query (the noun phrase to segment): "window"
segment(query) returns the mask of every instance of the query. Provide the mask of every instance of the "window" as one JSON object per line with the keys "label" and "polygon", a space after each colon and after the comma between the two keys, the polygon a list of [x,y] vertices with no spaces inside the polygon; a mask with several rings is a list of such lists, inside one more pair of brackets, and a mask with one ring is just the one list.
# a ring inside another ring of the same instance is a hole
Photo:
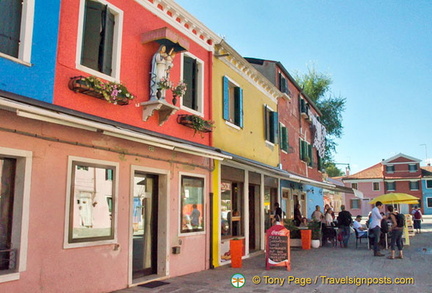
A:
{"label": "window", "polygon": [[428,208],[432,208],[432,198],[427,198],[427,206]]}
{"label": "window", "polygon": [[203,74],[204,67],[202,61],[192,56],[187,53],[183,53],[183,63],[182,61],[183,76],[182,80],[187,84],[187,89],[185,94],[182,98],[182,105],[190,110],[202,113],[203,101],[202,103],[203,95],[203,80],[204,72]]}
{"label": "window", "polygon": [[394,182],[386,182],[386,189],[390,191],[394,191],[396,188],[396,183]]}
{"label": "window", "polygon": [[299,141],[299,151],[300,159],[308,164],[308,166],[313,166],[313,146],[305,141],[301,139]]}
{"label": "window", "polygon": [[426,188],[429,188],[427,189],[432,188],[432,180],[426,180]]}
{"label": "window", "polygon": [[117,165],[99,161],[93,160],[75,158],[70,158],[70,172],[71,176],[70,181],[69,206],[68,239],[69,243],[91,242],[105,240],[114,240],[114,230],[116,203],[116,189]]}
{"label": "window", "polygon": [[395,168],[394,165],[387,165],[386,168],[386,172],[389,173],[393,173],[395,172]]}
{"label": "window", "polygon": [[181,227],[181,233],[188,233],[193,232],[204,231],[204,178],[199,178],[187,176],[182,176],[181,183]]}
{"label": "window", "polygon": [[309,113],[309,105],[299,94],[299,110],[301,115],[307,117],[308,117]]}
{"label": "window", "polygon": [[287,80],[280,72],[279,75],[279,90],[283,93],[287,93],[285,94],[290,95],[290,93]]}
{"label": "window", "polygon": [[270,142],[275,144],[277,143],[278,135],[278,113],[273,111],[272,109],[265,105],[264,108],[265,129],[265,139]]}
{"label": "window", "polygon": [[319,154],[319,151],[316,151],[317,165],[317,170],[320,171],[323,169],[322,159]]}
{"label": "window", "polygon": [[409,164],[408,166],[409,172],[416,172],[418,170],[417,165],[418,164]]}
{"label": "window", "polygon": [[243,126],[243,90],[232,82],[225,76],[223,78],[223,119],[238,126],[242,128]]}
{"label": "window", "polygon": [[243,200],[241,184],[234,182],[222,182],[221,187],[221,236],[224,238],[228,238],[236,236],[240,236],[244,235],[243,222]]}
{"label": "window", "polygon": [[380,187],[378,182],[373,182],[373,190],[376,191],[380,190]]}
{"label": "window", "polygon": [[288,152],[289,144],[288,135],[288,131],[286,127],[282,124],[280,124],[280,139],[279,137],[280,143],[280,147],[282,151]]}
{"label": "window", "polygon": [[34,0],[25,0],[21,1],[15,0],[2,0],[0,3],[0,53],[11,57],[20,59],[26,62],[30,62],[31,46],[32,40],[34,5]]}
{"label": "window", "polygon": [[411,181],[409,182],[410,190],[419,190],[419,181]]}
{"label": "window", "polygon": [[0,203],[0,282],[20,279],[20,273],[25,270],[27,259],[27,241],[28,221],[30,194],[30,184],[32,154],[31,152],[5,148],[0,147],[0,190],[1,190]]}
{"label": "window", "polygon": [[351,204],[350,207],[352,209],[358,209],[362,208],[360,206],[360,199],[351,199],[350,204]]}
{"label": "window", "polygon": [[358,189],[358,184],[356,183],[352,183],[351,186],[353,189]]}
{"label": "window", "polygon": [[121,29],[121,16],[120,12],[111,5],[106,5],[98,1],[86,0],[85,2],[84,13],[82,23],[82,41],[80,51],[80,58],[79,63],[97,73],[101,73],[109,76],[118,77],[118,72],[120,51]]}

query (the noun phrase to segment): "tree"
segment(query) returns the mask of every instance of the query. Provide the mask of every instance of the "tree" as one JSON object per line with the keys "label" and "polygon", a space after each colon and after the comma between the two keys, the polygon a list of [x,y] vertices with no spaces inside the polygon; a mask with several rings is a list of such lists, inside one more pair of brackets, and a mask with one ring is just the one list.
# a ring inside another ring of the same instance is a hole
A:
{"label": "tree", "polygon": [[333,163],[332,155],[336,150],[337,143],[336,145],[335,139],[341,137],[343,128],[342,123],[342,114],[345,109],[345,105],[346,99],[340,96],[335,96],[331,91],[332,78],[328,75],[316,72],[315,68],[313,66],[308,68],[308,73],[303,75],[296,75],[295,79],[304,92],[316,105],[322,114],[321,118],[321,123],[325,126],[327,131],[326,142],[326,149],[325,156],[323,159],[324,168],[334,174],[336,168],[342,173]]}

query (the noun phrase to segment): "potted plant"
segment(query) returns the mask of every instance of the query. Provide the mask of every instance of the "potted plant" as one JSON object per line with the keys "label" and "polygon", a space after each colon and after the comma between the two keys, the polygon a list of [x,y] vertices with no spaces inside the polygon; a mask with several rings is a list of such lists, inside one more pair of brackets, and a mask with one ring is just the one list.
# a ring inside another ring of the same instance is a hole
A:
{"label": "potted plant", "polygon": [[317,248],[320,246],[321,232],[321,222],[317,221],[312,221],[308,223],[308,227],[311,231],[312,229],[312,240],[311,245],[313,248]]}
{"label": "potted plant", "polygon": [[177,120],[178,123],[188,127],[194,129],[194,135],[198,132],[204,133],[212,131],[214,122],[212,121],[206,120],[199,116],[195,115],[179,114]]}
{"label": "potted plant", "polygon": [[172,85],[171,90],[173,94],[173,99],[172,101],[174,105],[175,105],[177,101],[177,97],[182,97],[186,92],[187,88],[187,84],[181,81],[176,85],[178,86],[173,86]]}
{"label": "potted plant", "polygon": [[301,236],[299,228],[295,225],[293,219],[284,219],[284,227],[290,231],[291,246],[296,247],[301,247]]}
{"label": "potted plant", "polygon": [[94,76],[90,76],[86,77],[82,76],[75,76],[70,79],[69,84],[69,88],[75,92],[81,93],[101,99],[106,100],[107,102],[119,105],[126,105],[130,103],[128,102],[136,97],[131,93],[128,90],[123,84],[115,82],[105,82]]}

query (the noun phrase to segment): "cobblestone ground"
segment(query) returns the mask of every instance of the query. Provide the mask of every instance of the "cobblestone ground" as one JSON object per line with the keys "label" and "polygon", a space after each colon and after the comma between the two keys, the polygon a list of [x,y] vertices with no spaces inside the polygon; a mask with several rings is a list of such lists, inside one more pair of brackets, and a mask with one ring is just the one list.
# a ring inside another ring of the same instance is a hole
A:
{"label": "cobblestone ground", "polygon": [[[355,249],[355,237],[352,233],[348,248],[321,247],[317,249],[303,250],[296,248],[292,248],[292,268],[289,272],[281,267],[273,267],[269,270],[265,270],[265,255],[261,254],[242,261],[244,266],[240,269],[234,269],[227,266],[164,280],[165,284],[155,288],[148,288],[139,286],[117,291],[115,293],[149,292],[222,292],[230,291],[241,292],[280,292],[284,291],[295,292],[417,292],[432,292],[432,279],[431,275],[432,263],[432,216],[426,216],[422,225],[422,233],[410,238],[410,245],[404,247],[404,259],[397,259],[391,260],[384,257],[373,257],[373,252],[367,249],[367,245],[363,242],[359,248]],[[239,273],[245,277],[245,285],[241,288],[236,288],[231,285],[231,277]],[[373,283],[371,284],[355,284],[360,281]],[[381,251],[388,256],[389,250]]]}

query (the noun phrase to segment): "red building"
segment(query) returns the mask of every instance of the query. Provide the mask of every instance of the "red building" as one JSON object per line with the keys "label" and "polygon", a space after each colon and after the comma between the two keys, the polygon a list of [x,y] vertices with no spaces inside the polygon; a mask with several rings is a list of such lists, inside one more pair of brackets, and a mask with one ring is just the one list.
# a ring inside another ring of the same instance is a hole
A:
{"label": "red building", "polygon": [[[345,204],[352,214],[360,214],[364,216],[370,211],[372,206],[367,203],[377,196],[388,193],[407,193],[416,197],[422,202],[422,184],[421,186],[422,171],[420,164],[421,160],[414,158],[401,153],[359,172],[342,178],[345,186],[354,188],[362,192],[364,196],[363,200],[354,196],[346,196],[345,200]],[[400,205],[400,211],[406,213],[410,213],[410,206],[406,205]]]}

